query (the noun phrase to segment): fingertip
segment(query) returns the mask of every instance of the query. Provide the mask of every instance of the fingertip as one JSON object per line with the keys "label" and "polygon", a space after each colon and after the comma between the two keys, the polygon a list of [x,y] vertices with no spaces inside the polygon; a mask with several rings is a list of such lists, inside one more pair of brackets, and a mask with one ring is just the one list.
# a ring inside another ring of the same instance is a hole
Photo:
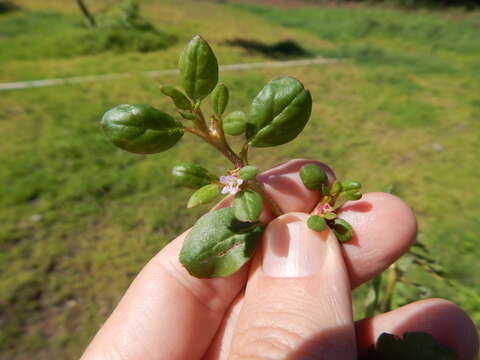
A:
{"label": "fingertip", "polygon": [[[424,300],[419,302],[423,309],[416,311],[423,311],[424,315],[417,315],[419,319],[416,325],[419,331],[424,331],[430,334],[439,342],[447,346],[456,351],[459,356],[459,360],[473,360],[478,353],[479,345],[477,329],[472,321],[466,313],[457,305],[447,300],[438,298]],[[400,325],[396,331],[403,332],[409,331],[408,329],[409,323]]]}
{"label": "fingertip", "polygon": [[388,267],[392,263],[407,251],[414,242],[416,237],[417,225],[414,213],[403,200],[393,195],[380,192],[365,193],[361,200],[346,203],[339,212],[339,216],[349,222],[354,230],[353,240],[343,245],[346,260],[354,287],[371,278]]}
{"label": "fingertip", "polygon": [[374,344],[380,333],[385,332],[401,336],[407,332],[413,332],[418,331],[425,332],[431,335],[440,343],[447,346],[456,352],[459,360],[473,360],[478,353],[479,346],[478,335],[475,325],[464,311],[455,304],[447,300],[435,298],[433,299],[421,300],[394,310],[388,313],[365,319],[356,323],[357,341],[360,354],[365,353],[370,345]]}
{"label": "fingertip", "polygon": [[364,235],[367,231],[375,232],[382,231],[395,234],[399,239],[394,243],[403,249],[407,249],[414,243],[417,230],[417,223],[415,215],[412,209],[400,198],[392,194],[381,192],[370,192],[363,195],[360,200],[348,202],[340,209],[339,214],[342,218],[347,219],[352,225],[356,225]]}

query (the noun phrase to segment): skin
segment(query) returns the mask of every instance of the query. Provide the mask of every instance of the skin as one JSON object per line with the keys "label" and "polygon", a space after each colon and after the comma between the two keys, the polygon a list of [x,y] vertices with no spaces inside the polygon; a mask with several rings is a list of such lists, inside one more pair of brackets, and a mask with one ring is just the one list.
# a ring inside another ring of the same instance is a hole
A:
{"label": "skin", "polygon": [[[351,290],[379,274],[404,253],[415,239],[416,221],[411,209],[399,198],[383,193],[367,193],[361,200],[347,203],[338,214],[352,224],[355,234],[353,240],[341,246],[330,232],[315,233],[302,229],[301,241],[311,241],[314,246],[322,246],[315,272],[299,277],[271,277],[265,264],[267,245],[285,236],[283,230],[292,222],[302,222],[318,200],[319,194],[303,187],[297,171],[310,160],[292,160],[259,175],[258,179],[286,214],[272,221],[272,216],[268,208],[263,211],[261,219],[267,226],[261,248],[256,252],[253,261],[228,278],[198,279],[190,276],[177,260],[186,232],[175,239],[148,263],[133,282],[116,308],[85,351],[82,360],[111,360],[206,359],[211,360],[238,359],[290,359],[294,360],[319,359],[325,360],[354,359],[362,355],[383,331],[400,335],[409,331],[427,331],[438,341],[455,350],[461,360],[472,360],[478,352],[478,338],[475,326],[466,314],[457,306],[445,300],[433,299],[419,301],[380,315],[354,323],[352,319]],[[217,207],[227,206],[232,199],[225,199]],[[331,181],[335,175],[326,167]]]}

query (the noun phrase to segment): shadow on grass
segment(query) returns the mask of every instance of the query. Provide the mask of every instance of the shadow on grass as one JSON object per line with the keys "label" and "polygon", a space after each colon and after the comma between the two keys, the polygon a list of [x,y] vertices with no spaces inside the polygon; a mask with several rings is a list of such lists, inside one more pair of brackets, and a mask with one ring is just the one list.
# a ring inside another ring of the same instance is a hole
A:
{"label": "shadow on grass", "polygon": [[19,9],[19,6],[14,3],[14,2],[7,0],[0,0],[0,14],[2,14],[17,10]]}
{"label": "shadow on grass", "polygon": [[312,57],[312,54],[295,41],[293,40],[284,40],[270,45],[256,40],[249,40],[247,39],[238,38],[231,40],[227,40],[225,43],[230,46],[240,47],[247,51],[250,54],[260,54],[273,59],[277,59],[305,57]]}

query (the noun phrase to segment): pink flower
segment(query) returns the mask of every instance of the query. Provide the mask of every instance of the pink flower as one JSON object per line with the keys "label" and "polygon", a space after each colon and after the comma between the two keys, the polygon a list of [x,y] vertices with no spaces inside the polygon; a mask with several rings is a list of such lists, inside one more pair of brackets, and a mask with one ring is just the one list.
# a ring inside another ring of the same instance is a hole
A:
{"label": "pink flower", "polygon": [[333,210],[332,206],[328,203],[326,203],[318,207],[314,210],[314,214],[317,215],[323,215],[332,211],[334,211]]}
{"label": "pink flower", "polygon": [[240,186],[243,184],[244,180],[243,180],[231,175],[227,175],[229,176],[221,176],[220,179],[220,183],[224,185],[225,185],[222,190],[221,193],[223,194],[227,194],[228,193],[234,195],[240,190]]}
{"label": "pink flower", "polygon": [[333,210],[332,206],[328,203],[324,203],[326,204],[322,205],[321,209],[321,213],[324,214],[332,211]]}

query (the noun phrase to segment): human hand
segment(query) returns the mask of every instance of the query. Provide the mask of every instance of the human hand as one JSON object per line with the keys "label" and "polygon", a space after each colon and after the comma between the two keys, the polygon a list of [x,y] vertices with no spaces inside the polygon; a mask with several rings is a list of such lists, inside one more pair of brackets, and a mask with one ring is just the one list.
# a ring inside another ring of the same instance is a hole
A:
{"label": "human hand", "polygon": [[[363,354],[382,332],[401,334],[411,331],[424,331],[457,352],[460,360],[472,360],[478,350],[478,339],[475,327],[466,314],[454,304],[440,299],[422,300],[384,314],[354,323],[352,319],[351,290],[379,274],[405,252],[415,239],[416,223],[413,213],[399,198],[383,193],[366,193],[360,201],[347,203],[338,214],[354,227],[354,238],[341,246],[329,230],[319,233],[312,231],[306,227],[307,214],[317,202],[319,194],[304,187],[297,173],[307,161],[293,160],[276,167],[257,177],[286,214],[272,221],[272,216],[267,209],[262,213],[261,222],[269,223],[250,267],[246,266],[228,278],[200,279],[190,276],[179,262],[178,257],[186,233],[180,235],[151,260],[136,278],[112,314],[93,340],[81,360],[120,360],[265,359],[315,359],[330,360],[355,359]],[[226,206],[228,199],[217,206]]]}

